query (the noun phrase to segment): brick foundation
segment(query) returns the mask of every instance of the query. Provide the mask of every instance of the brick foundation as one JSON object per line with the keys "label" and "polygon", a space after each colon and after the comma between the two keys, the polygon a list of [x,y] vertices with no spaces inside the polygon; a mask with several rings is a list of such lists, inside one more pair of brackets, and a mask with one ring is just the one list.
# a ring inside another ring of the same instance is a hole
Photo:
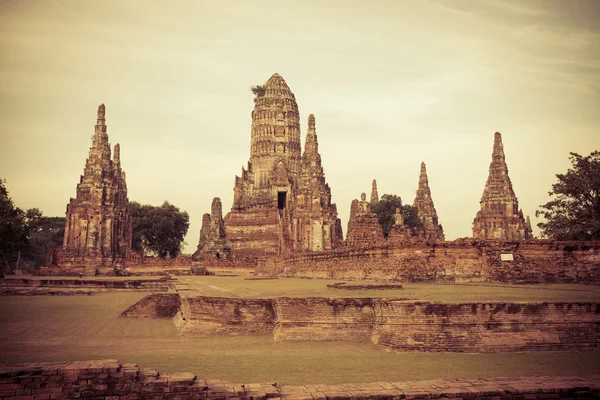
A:
{"label": "brick foundation", "polygon": [[93,361],[49,362],[0,366],[0,399],[5,400],[67,399],[78,398],[111,400],[122,399],[259,399],[276,398],[294,400],[333,399],[435,399],[439,398],[456,399],[462,398],[479,399],[507,399],[596,398],[600,396],[600,376],[570,377],[495,378],[468,380],[442,380],[364,383],[333,385],[304,385],[298,386],[284,385],[280,386],[275,383],[249,384],[235,384],[219,380],[203,380],[190,373],[161,374],[154,368],[141,368],[136,364],[125,364],[115,360],[91,360]]}

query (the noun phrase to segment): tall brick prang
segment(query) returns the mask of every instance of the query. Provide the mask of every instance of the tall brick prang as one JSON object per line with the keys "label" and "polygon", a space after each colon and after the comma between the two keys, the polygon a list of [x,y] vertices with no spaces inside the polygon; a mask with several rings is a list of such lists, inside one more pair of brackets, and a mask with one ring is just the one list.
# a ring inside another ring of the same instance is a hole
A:
{"label": "tall brick prang", "polygon": [[481,209],[478,211],[473,223],[473,238],[490,240],[495,239],[517,241],[532,238],[531,225],[524,219],[523,212],[519,208],[518,201],[513,189],[509,175],[504,153],[501,133],[496,132],[494,136],[494,144],[488,178],[480,202]]}
{"label": "tall brick prang", "polygon": [[247,168],[242,168],[242,175],[235,178],[233,207],[225,218],[225,229],[234,257],[253,259],[285,254],[294,251],[318,251],[335,248],[342,240],[341,223],[337,217],[337,208],[331,201],[331,191],[326,182],[318,147],[314,116],[310,114],[304,154],[301,153],[299,113],[295,97],[286,83],[279,74],[274,74],[255,94],[251,133],[251,153]]}
{"label": "tall brick prang", "polygon": [[427,175],[426,166],[424,162],[422,162],[420,172],[419,183],[415,199],[413,204],[416,208],[418,217],[423,225],[422,234],[426,239],[444,241],[444,236],[442,225],[438,223],[438,217],[432,198]]}
{"label": "tall brick prang", "polygon": [[132,232],[132,222],[127,195],[126,176],[121,167],[119,143],[115,145],[112,160],[105,121],[105,107],[103,103],[98,109],[97,120],[88,159],[76,190],[76,198],[71,198],[66,210],[65,234],[62,248],[55,253],[51,262],[58,267],[84,266],[90,275],[94,273],[97,266],[121,266],[131,252]]}

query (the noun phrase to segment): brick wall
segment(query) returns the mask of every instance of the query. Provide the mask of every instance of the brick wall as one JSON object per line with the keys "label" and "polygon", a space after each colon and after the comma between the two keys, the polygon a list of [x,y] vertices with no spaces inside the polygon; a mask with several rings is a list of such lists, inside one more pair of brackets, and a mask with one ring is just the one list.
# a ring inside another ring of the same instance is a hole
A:
{"label": "brick wall", "polygon": [[[494,352],[517,351],[580,350],[600,348],[600,303],[432,303],[380,298],[303,298],[244,299],[187,296],[181,298],[181,308],[174,322],[186,333],[273,333],[275,341],[370,340],[374,343],[400,351]],[[152,295],[167,299],[171,295]],[[144,303],[142,310],[151,303]]]}
{"label": "brick wall", "polygon": [[174,318],[180,310],[181,306],[181,302],[179,294],[175,293],[156,293],[145,297],[134,304],[121,313],[121,317],[153,318]]}
{"label": "brick wall", "polygon": [[[412,282],[444,282],[484,281],[512,283],[576,282],[583,283],[600,282],[600,242],[561,242],[546,240],[536,240],[524,242],[480,241],[470,239],[461,239],[450,242],[422,242],[406,245],[390,243],[374,248],[345,248],[315,253],[298,254],[279,261],[276,268],[259,265],[256,272],[268,275],[275,274],[286,277],[301,277],[358,280],[364,279],[393,280]],[[502,260],[511,256],[513,260]]]}
{"label": "brick wall", "polygon": [[477,303],[447,304],[423,302],[410,303],[405,301],[383,300],[377,299],[374,304],[376,321],[372,336],[372,342],[397,350],[405,351],[501,352],[514,351],[582,350],[600,347],[600,304],[596,303]]}
{"label": "brick wall", "polygon": [[295,400],[330,399],[346,400],[355,399],[434,399],[438,398],[457,399],[465,398],[476,399],[503,399],[596,398],[600,396],[600,376],[576,377],[555,377],[497,378],[462,380],[442,380],[359,383],[338,385],[315,384],[295,386],[272,383],[236,384],[220,380],[203,380],[190,373],[161,374],[154,368],[141,368],[136,364],[120,363],[116,360],[91,360],[93,361],[49,362],[0,366],[0,399],[5,400],[70,399],[77,398],[111,400],[124,399],[243,399],[264,400],[268,398],[275,398]]}
{"label": "brick wall", "polygon": [[204,333],[208,332],[217,333],[240,332],[272,332],[276,319],[272,301],[268,299],[243,299],[197,296],[182,296],[182,318],[186,323],[178,323],[183,331]]}

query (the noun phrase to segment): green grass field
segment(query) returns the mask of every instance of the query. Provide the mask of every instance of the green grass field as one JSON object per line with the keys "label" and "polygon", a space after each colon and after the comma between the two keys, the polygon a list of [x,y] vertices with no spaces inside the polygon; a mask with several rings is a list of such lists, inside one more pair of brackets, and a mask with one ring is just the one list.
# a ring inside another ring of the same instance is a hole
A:
{"label": "green grass field", "polygon": [[183,276],[178,278],[182,288],[188,287],[201,295],[221,297],[269,298],[278,297],[374,297],[405,298],[424,301],[455,302],[476,302],[543,301],[566,302],[570,301],[579,302],[600,302],[600,285],[562,284],[531,285],[469,284],[449,284],[403,283],[403,289],[397,290],[344,290],[327,288],[327,284],[341,282],[337,280],[295,279],[248,280],[240,276],[234,277],[212,276]]}
{"label": "green grass field", "polygon": [[[579,375],[600,374],[600,351],[484,354],[432,353],[393,353],[367,342],[274,343],[271,336],[216,336],[196,337],[180,335],[170,320],[118,318],[118,314],[147,293],[100,293],[89,296],[0,296],[0,363],[116,358],[124,362],[135,362],[144,367],[158,367],[161,372],[192,372],[205,379],[222,379],[239,383],[275,381],[282,384],[334,383],[433,379],[471,378],[499,376]],[[406,289],[392,293],[381,291],[387,297],[417,297],[421,300],[450,301],[598,301],[598,286],[569,285],[534,287],[516,287],[436,285],[406,285]],[[193,277],[187,282],[204,294],[215,296],[232,296],[232,292],[248,297],[279,296],[375,296],[371,291],[357,293],[325,288],[327,281],[295,280],[246,281],[236,277]]]}

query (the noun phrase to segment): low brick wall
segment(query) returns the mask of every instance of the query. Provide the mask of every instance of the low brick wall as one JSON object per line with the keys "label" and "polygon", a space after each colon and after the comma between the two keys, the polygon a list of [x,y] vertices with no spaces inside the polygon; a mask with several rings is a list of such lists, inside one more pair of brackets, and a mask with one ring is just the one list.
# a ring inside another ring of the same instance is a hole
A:
{"label": "low brick wall", "polygon": [[335,298],[331,299],[317,298],[279,298],[274,301],[277,316],[276,327],[274,331],[274,340],[283,341],[366,340],[370,338],[375,322],[373,299]]}
{"label": "low brick wall", "polygon": [[110,278],[101,279],[75,278],[64,277],[59,279],[53,278],[27,277],[7,277],[0,280],[0,294],[11,295],[70,294],[85,294],[94,292],[115,291],[168,291],[168,281],[164,279]]}
{"label": "low brick wall", "polygon": [[482,281],[512,283],[600,283],[600,242],[562,242],[547,240],[535,240],[523,242],[480,241],[472,239],[460,239],[450,242],[412,242],[405,245],[390,242],[379,247],[363,248],[344,247],[329,251],[293,255],[270,264],[258,264],[257,273],[267,275],[277,275],[285,277],[299,277],[352,280],[374,279],[413,282],[453,282]]}
{"label": "low brick wall", "polygon": [[272,299],[243,299],[195,296],[182,296],[182,318],[185,323],[180,323],[180,328],[186,332],[211,333],[267,333],[273,330],[276,318]]}
{"label": "low brick wall", "polygon": [[161,374],[154,368],[141,368],[136,364],[125,364],[115,360],[91,360],[93,361],[49,362],[0,366],[0,399],[8,400],[66,399],[81,398],[111,400],[122,399],[243,399],[264,400],[269,398],[294,400],[331,399],[436,399],[440,398],[453,399],[467,398],[476,399],[504,399],[592,398],[600,396],[600,376],[568,377],[495,378],[467,380],[447,380],[363,383],[353,383],[338,385],[279,385],[275,383],[249,384],[235,384],[220,380],[203,380],[190,373]]}
{"label": "low brick wall", "polygon": [[[375,343],[398,351],[493,352],[600,349],[600,303],[509,303],[435,303],[379,298],[304,298],[240,299],[182,295],[180,309],[174,320],[179,328],[188,333],[273,333],[275,341],[285,341],[370,340]],[[152,314],[148,310],[154,304],[162,304],[163,309],[169,309],[168,318],[177,313],[174,295],[157,294],[142,300],[124,314],[137,315],[136,307],[143,314]]]}
{"label": "low brick wall", "polygon": [[145,297],[134,304],[121,313],[121,317],[154,318],[174,318],[181,309],[181,302],[179,294],[175,293],[156,293]]}
{"label": "low brick wall", "polygon": [[372,342],[401,351],[499,352],[516,351],[583,350],[600,347],[600,304],[596,303],[480,303],[444,304],[440,303],[376,300],[374,305],[376,321],[372,336]]}

